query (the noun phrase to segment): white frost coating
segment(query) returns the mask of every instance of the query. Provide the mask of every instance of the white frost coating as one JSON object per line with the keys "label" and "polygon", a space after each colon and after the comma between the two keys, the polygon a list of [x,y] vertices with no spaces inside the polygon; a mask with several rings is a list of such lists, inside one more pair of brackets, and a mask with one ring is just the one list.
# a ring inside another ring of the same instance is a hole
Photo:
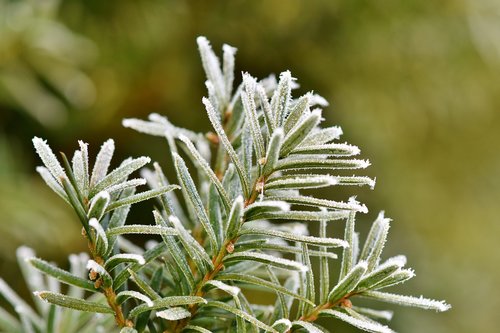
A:
{"label": "white frost coating", "polygon": [[89,260],[88,261],[86,267],[87,269],[95,272],[101,275],[106,275],[108,274],[103,267],[93,260],[91,259]]}
{"label": "white frost coating", "polygon": [[361,186],[366,185],[370,186],[370,189],[373,190],[377,181],[377,178],[372,178],[364,176],[354,176],[354,175],[350,177],[337,177],[337,179],[339,183],[339,185],[356,185]]}
{"label": "white frost coating", "polygon": [[104,250],[107,251],[108,247],[108,240],[106,236],[106,233],[102,227],[99,222],[96,218],[91,218],[89,221],[89,226],[91,226],[96,232],[98,236],[101,240],[102,241],[104,246]]}
{"label": "white frost coating", "polygon": [[355,267],[357,266],[361,268],[366,270],[368,266],[368,263],[365,261],[360,261]]}
{"label": "white frost coating", "polygon": [[354,232],[352,242],[352,246],[351,244],[352,250],[352,259],[354,263],[358,261],[359,254],[360,250],[359,241],[359,232]]}
{"label": "white frost coating", "polygon": [[111,199],[110,194],[107,190],[100,192],[92,198],[90,206],[89,211],[92,211],[97,202],[102,200],[105,202],[104,207],[107,207]]}
{"label": "white frost coating", "polygon": [[368,213],[368,209],[365,204],[362,204],[355,199],[357,197],[350,197],[348,201],[348,204],[351,205],[352,209],[362,213]]}
{"label": "white frost coating", "polygon": [[393,333],[395,332],[386,326],[369,319],[365,320],[359,319],[339,311],[330,309],[320,311],[320,314],[324,314],[332,316],[348,323],[360,329],[371,332],[384,333]]}
{"label": "white frost coating", "polygon": [[98,183],[93,188],[93,193],[95,193],[117,184],[126,180],[126,178],[135,171],[143,167],[143,166],[151,161],[150,157],[143,156],[136,158],[128,158],[123,161],[117,168],[112,171],[107,175]]}
{"label": "white frost coating", "polygon": [[[339,144],[331,144],[332,147],[343,149],[350,152],[353,155],[357,155],[361,152],[358,146],[353,145],[349,144],[346,142]],[[326,145],[329,146],[331,145]]]}
{"label": "white frost coating", "polygon": [[343,144],[337,144],[333,146],[335,146],[342,147],[346,149],[346,150],[350,150],[353,155],[357,155],[361,152],[359,147],[354,145],[351,145],[346,142]]}
{"label": "white frost coating", "polygon": [[256,312],[263,312],[263,313],[268,315],[272,314],[275,308],[273,305],[267,305],[257,304],[253,304],[252,307]]}
{"label": "white frost coating", "polygon": [[63,168],[57,159],[55,155],[45,140],[37,137],[33,137],[32,141],[36,151],[40,157],[42,161],[47,168],[51,174],[56,180],[59,183],[61,183],[60,178],[65,178],[67,177]]}
{"label": "white frost coating", "polygon": [[373,310],[375,309],[361,307],[353,306],[352,309],[353,310],[363,315],[365,315],[372,318],[379,319],[383,319],[387,321],[391,321],[393,317],[394,313],[393,311],[385,310]]}
{"label": "white frost coating", "polygon": [[[166,126],[166,131],[168,131],[176,136],[182,134],[188,137],[192,141],[198,141],[199,137],[199,134],[190,130],[187,129],[174,126],[166,117],[156,113],[151,113],[148,117],[149,120],[156,123],[162,124]],[[163,134],[162,136],[166,135],[165,134],[165,130]]]}
{"label": "white frost coating", "polygon": [[[274,122],[274,114],[268,99],[267,96],[266,90],[262,84],[263,83],[258,83],[256,87],[256,92],[259,98],[266,125],[270,128],[270,132],[274,135],[276,130]],[[283,137],[284,135],[283,130],[279,135]]]}
{"label": "white frost coating", "polygon": [[50,276],[48,276],[47,279],[47,283],[48,289],[52,292],[56,293],[60,293],[60,289],[61,285],[58,279],[54,277]]}
{"label": "white frost coating", "polygon": [[266,94],[274,91],[277,87],[278,82],[275,74],[271,74],[266,77],[260,80],[259,83],[264,89],[266,93]]}
{"label": "white frost coating", "polygon": [[371,164],[372,163],[368,160],[353,160],[356,161],[359,163],[359,168],[363,168],[361,169],[368,168]]}
{"label": "white frost coating", "polygon": [[159,244],[157,241],[153,240],[149,240],[145,243],[144,248],[147,250],[149,250],[153,248]]}
{"label": "white frost coating", "polygon": [[[403,283],[410,279],[414,278],[416,275],[414,270],[410,268],[406,268],[408,269],[400,269],[391,276],[395,279],[398,278],[399,280],[387,285],[383,287],[385,288],[387,286],[387,287],[392,286]],[[376,285],[374,289],[383,289],[381,288],[380,288]],[[387,281],[381,281],[382,284]]]}
{"label": "white frost coating", "polygon": [[317,154],[322,153],[326,156],[330,155],[337,156],[354,156],[360,154],[360,149],[356,146],[345,143],[341,144],[331,143],[326,144],[314,144],[302,145],[294,149],[292,153],[299,154],[301,153],[306,154],[310,153]]}
{"label": "white frost coating", "polygon": [[153,122],[155,122],[163,124],[170,126],[173,126],[173,124],[164,116],[157,113],[152,113],[148,115],[148,119]]}
{"label": "white frost coating", "polygon": [[353,267],[351,269],[336,285],[329,293],[328,298],[331,301],[335,301],[339,300],[347,294],[354,290],[358,285],[367,270],[368,265],[366,261],[361,261]]}
{"label": "white frost coating", "polygon": [[[288,242],[280,238],[275,238],[271,239],[266,239],[263,244],[263,245],[267,245],[284,246],[288,246],[289,244]],[[240,244],[244,242],[242,242],[237,243]],[[297,248],[298,250],[298,247]]]}
{"label": "white frost coating", "polygon": [[241,162],[239,157],[226,134],[220,122],[219,114],[217,113],[212,104],[207,98],[203,98],[202,102],[205,106],[209,119],[212,125],[227,153],[230,157],[241,180],[243,191],[246,197],[250,194],[249,184],[249,180],[246,172]]}
{"label": "white frost coating", "polygon": [[284,224],[281,226],[285,229],[287,229],[292,233],[305,236],[309,235],[309,230],[305,224],[303,223],[290,223],[288,224]]}
{"label": "white frost coating", "polygon": [[331,159],[324,155],[315,155],[313,159],[306,155],[299,155],[295,156],[290,156],[279,161],[276,166],[276,170],[301,170],[324,169],[343,169],[347,170],[352,169],[360,169],[367,168],[370,164],[369,160],[353,159]]}
{"label": "white frost coating", "polygon": [[407,272],[407,275],[408,273],[410,279],[416,276],[416,275],[415,271],[411,268],[406,268],[408,269],[401,270]]}
{"label": "white frost coating", "polygon": [[292,326],[299,326],[303,328],[309,333],[324,333],[323,330],[321,330],[316,327],[312,324],[308,322],[302,321],[298,320],[300,321],[294,321],[292,324]]}
{"label": "white frost coating", "polygon": [[299,146],[300,147],[310,145],[315,145],[328,143],[333,141],[339,139],[343,132],[341,128],[337,126],[330,127],[321,129],[313,130],[310,135],[306,138],[304,140]]}
{"label": "white frost coating", "polygon": [[425,298],[422,296],[418,297],[398,295],[389,293],[374,291],[369,291],[361,294],[364,296],[386,302],[400,305],[405,306],[417,307],[425,309],[434,310],[439,312],[443,312],[448,310],[452,307],[444,301],[439,301]]}
{"label": "white frost coating", "polygon": [[116,260],[134,261],[141,265],[143,265],[145,264],[145,260],[143,256],[142,255],[134,254],[123,253],[121,254],[117,254],[108,259],[109,260],[118,259]]}
{"label": "white frost coating", "polygon": [[67,196],[67,195],[64,190],[60,183],[55,179],[47,168],[42,166],[37,166],[36,170],[49,187],[57,194],[67,202],[69,203]]}
{"label": "white frost coating", "polygon": [[156,314],[157,317],[160,317],[164,319],[173,321],[182,319],[187,318],[191,316],[191,313],[185,309],[180,307],[175,307],[177,308],[166,309],[168,310],[158,311]]}
{"label": "white frost coating", "polygon": [[286,202],[282,201],[279,201],[267,200],[265,201],[255,202],[245,208],[245,211],[247,211],[259,208],[276,208],[280,210],[285,212],[290,210],[290,204]]}
{"label": "white frost coating", "polygon": [[253,140],[256,155],[259,159],[265,155],[264,139],[262,135],[261,128],[260,124],[258,120],[257,108],[255,102],[256,79],[251,76],[247,73],[243,73],[243,79],[244,89],[241,93],[241,100],[242,102],[246,120]]}
{"label": "white frost coating", "polygon": [[241,230],[240,234],[249,234],[266,235],[274,237],[279,237],[291,241],[301,242],[305,243],[309,243],[314,245],[318,245],[332,247],[348,247],[348,243],[344,240],[340,239],[329,238],[323,237],[305,236],[293,233],[283,232],[275,230],[271,230],[258,228],[259,229],[251,228],[246,228]]}
{"label": "white frost coating", "polygon": [[108,229],[107,234],[108,236],[112,236],[124,234],[165,234],[172,235],[177,233],[173,228],[156,225],[131,225],[127,224],[127,225],[117,227]]}
{"label": "white frost coating", "polygon": [[[85,274],[86,276],[85,264],[89,258],[88,254],[83,252],[78,254],[70,254],[68,258],[70,265],[70,272],[74,275],[78,277],[86,279]],[[72,297],[79,298],[84,298],[84,290],[75,286],[69,286],[67,293],[67,295]]]}
{"label": "white frost coating", "polygon": [[147,168],[142,168],[139,172],[141,177],[146,180],[147,183],[151,189],[156,189],[160,187],[161,185],[158,178],[156,173],[152,170]]}
{"label": "white frost coating", "polygon": [[205,82],[205,86],[207,90],[208,94],[208,97],[216,109],[218,109],[219,105],[218,99],[217,97],[216,90],[214,86],[210,80],[206,80]]}
{"label": "white frost coating", "polygon": [[283,318],[278,320],[272,325],[273,328],[277,326],[283,326],[287,329],[283,330],[285,331],[289,330],[292,326],[292,322],[288,319],[287,318]]}
{"label": "white frost coating", "polygon": [[226,292],[232,296],[235,297],[239,294],[241,290],[237,287],[235,286],[231,286],[227,284],[217,280],[210,280],[205,283],[215,286],[217,288],[222,290]]}
{"label": "white frost coating", "polygon": [[27,262],[28,261],[33,257],[35,257],[35,253],[33,249],[29,247],[25,246],[20,246],[16,251],[17,256]]}
{"label": "white frost coating", "polygon": [[314,109],[310,114],[304,115],[299,120],[287,134],[284,139],[283,142],[282,150],[280,155],[282,156],[286,155],[302,142],[305,140],[304,134],[304,130],[308,128],[311,130],[309,126],[315,127],[323,120],[322,115],[322,110],[318,109]]}
{"label": "white frost coating", "polygon": [[286,111],[291,98],[291,86],[293,79],[289,70],[280,73],[278,85],[273,94],[271,101],[271,107],[273,111],[275,117],[274,121],[275,123],[275,127],[279,127],[283,125],[284,120]]}
{"label": "white frost coating", "polygon": [[147,306],[152,307],[154,304],[152,300],[147,296],[143,294],[136,291],[126,290],[128,291],[125,291],[118,293],[117,297],[118,299],[124,297],[132,297],[140,300],[147,304]]}
{"label": "white frost coating", "polygon": [[85,263],[89,260],[89,256],[87,253],[83,252],[82,253],[76,254],[70,254],[68,258],[69,258],[70,266],[70,270],[73,274],[77,276],[82,277],[84,276],[84,271]]}
{"label": "white frost coating", "polygon": [[225,95],[228,102],[231,95],[233,85],[234,77],[235,55],[237,50],[236,48],[226,44],[224,44],[222,48],[223,48],[223,73],[225,88]]}
{"label": "white frost coating", "polygon": [[205,139],[201,138],[195,142],[195,145],[199,153],[205,160],[210,161],[211,159],[211,152],[209,143]]}
{"label": "white frost coating", "polygon": [[74,153],[72,160],[72,167],[74,176],[79,190],[83,192],[85,185],[84,181],[85,177],[84,163],[83,160],[82,153],[80,150],[76,150]]}
{"label": "white frost coating", "polygon": [[129,118],[122,120],[122,125],[126,128],[130,128],[135,130],[141,133],[149,134],[150,135],[163,137],[165,132],[170,129],[166,124],[155,122],[151,122],[138,119]]}
{"label": "white frost coating", "polygon": [[80,147],[81,157],[82,155],[83,175],[83,186],[85,195],[88,189],[89,181],[89,165],[88,148],[88,144],[81,140],[78,141]]}
{"label": "white frost coating", "polygon": [[215,55],[209,42],[205,37],[201,36],[197,38],[197,42],[202,60],[202,64],[207,76],[208,80],[210,80],[214,86],[217,95],[220,101],[224,101],[227,100],[225,89],[225,84],[223,75],[221,69],[220,63],[218,57]]}
{"label": "white frost coating", "polygon": [[[208,177],[216,188],[221,196],[223,202],[226,207],[230,207],[230,200],[220,181],[212,169],[207,161],[200,153],[196,148],[188,137],[183,134],[179,134],[179,139],[185,144],[187,148]],[[206,190],[208,194],[208,187],[210,184],[204,181],[203,186],[207,186]],[[208,157],[210,157],[210,152],[208,152]]]}
{"label": "white frost coating", "polygon": [[186,230],[180,221],[176,216],[169,216],[169,220],[173,226],[178,232],[182,242],[185,246],[185,248],[189,255],[192,257],[201,259],[212,268],[214,268],[213,265],[212,260],[205,250],[191,234],[191,230]]}
{"label": "white frost coating", "polygon": [[294,268],[297,270],[304,272],[308,271],[308,267],[299,262],[277,257],[270,255],[262,253],[251,252],[245,251],[246,252],[241,252],[225,257],[228,259],[237,258],[241,260],[250,260],[268,262],[266,263],[274,264],[274,266],[287,269],[288,268]]}
{"label": "white frost coating", "polygon": [[107,173],[115,148],[113,139],[109,139],[103,143],[100,150],[98,154],[93,168],[90,183],[91,188],[104,178]]}
{"label": "white frost coating", "polygon": [[80,263],[84,263],[87,262],[89,258],[89,254],[85,252],[82,252],[77,255],[79,259],[82,262]]}
{"label": "white frost coating", "polygon": [[123,189],[145,185],[147,183],[146,179],[140,178],[136,178],[108,187],[106,190],[107,192],[112,193],[123,190]]}
{"label": "white frost coating", "polygon": [[280,127],[276,128],[274,132],[272,134],[275,136],[280,136],[284,137],[285,134],[284,131],[283,127]]}
{"label": "white frost coating", "polygon": [[388,259],[382,264],[379,266],[384,266],[395,265],[399,266],[401,268],[405,266],[407,261],[407,260],[406,256],[402,255],[397,256],[393,257],[392,257]]}
{"label": "white frost coating", "polygon": [[374,223],[378,224],[380,229],[385,230],[389,228],[390,226],[390,222],[393,220],[385,217],[385,211],[380,211],[375,222]]}
{"label": "white frost coating", "polygon": [[337,177],[329,175],[321,175],[302,175],[294,177],[279,177],[269,180],[266,185],[266,189],[271,189],[278,188],[276,189],[291,188],[316,188],[324,186],[329,186],[336,185],[338,182]]}
{"label": "white frost coating", "polygon": [[191,313],[185,309],[181,307],[176,307],[172,308],[156,312],[156,316],[167,320],[173,321],[182,319],[187,318],[191,316]]}
{"label": "white frost coating", "polygon": [[376,178],[372,179],[368,177],[364,176],[358,176],[352,175],[354,176],[341,177],[343,176],[337,176],[337,180],[339,185],[356,185],[360,186],[367,185],[373,190],[376,184]]}
{"label": "white frost coating", "polygon": [[309,96],[309,105],[311,106],[318,105],[324,107],[330,106],[327,100],[323,97],[317,94],[311,93],[310,91]]}
{"label": "white frost coating", "polygon": [[35,269],[29,264],[29,260],[36,256],[34,250],[26,246],[22,246],[16,249],[16,256],[23,275],[25,279],[30,290],[35,290],[46,289],[46,287],[43,276],[39,271]]}
{"label": "white frost coating", "polygon": [[140,254],[144,253],[144,249],[136,245],[132,242],[121,236],[117,236],[117,242],[120,249],[126,252],[131,253]]}
{"label": "white frost coating", "polygon": [[392,257],[386,260],[386,262],[393,261],[393,260],[396,261],[400,262],[402,264],[401,267],[405,266],[407,262],[407,257],[404,255],[399,255]]}
{"label": "white frost coating", "polygon": [[[180,224],[181,224],[181,223],[178,217],[174,215],[172,215],[168,217],[168,219],[173,225]],[[190,233],[191,233],[191,230],[187,231]],[[152,212],[155,213],[155,212],[156,211]]]}
{"label": "white frost coating", "polygon": [[360,256],[361,260],[367,260],[369,263],[368,269],[371,271],[378,264],[379,260],[386,241],[391,219],[384,217],[384,211],[381,211],[376,219],[373,223],[366,240]]}

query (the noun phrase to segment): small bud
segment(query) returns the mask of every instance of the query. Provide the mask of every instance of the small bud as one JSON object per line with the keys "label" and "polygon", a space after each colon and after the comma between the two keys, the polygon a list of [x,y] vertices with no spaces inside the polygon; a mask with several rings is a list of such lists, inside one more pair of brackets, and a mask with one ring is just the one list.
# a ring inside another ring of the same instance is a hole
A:
{"label": "small bud", "polygon": [[227,244],[226,248],[227,252],[231,254],[232,253],[234,252],[234,244],[233,242],[229,242],[231,243]]}
{"label": "small bud", "polygon": [[99,279],[95,281],[94,286],[97,290],[98,289],[102,286],[103,282],[102,279]]}
{"label": "small bud", "polygon": [[260,192],[264,189],[264,185],[265,185],[263,181],[258,181],[260,182],[257,182],[255,186],[255,190],[258,192]]}
{"label": "small bud", "polygon": [[98,277],[98,273],[93,270],[90,270],[89,273],[89,279],[93,281],[95,281]]}
{"label": "small bud", "polygon": [[267,158],[265,157],[263,157],[259,159],[258,162],[260,165],[265,165],[267,162]]}
{"label": "small bud", "polygon": [[340,306],[347,308],[352,308],[352,303],[349,299],[345,299],[341,301]]}
{"label": "small bud", "polygon": [[213,144],[219,144],[219,140],[218,136],[214,133],[213,132],[209,132],[206,134],[206,138],[209,139],[207,140]]}

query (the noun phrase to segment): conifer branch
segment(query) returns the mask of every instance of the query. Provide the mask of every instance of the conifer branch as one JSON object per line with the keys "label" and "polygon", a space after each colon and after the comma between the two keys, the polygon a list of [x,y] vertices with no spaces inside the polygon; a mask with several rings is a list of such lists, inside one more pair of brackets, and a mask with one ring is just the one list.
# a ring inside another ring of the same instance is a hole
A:
{"label": "conifer branch", "polygon": [[[406,268],[406,258],[402,255],[383,260],[383,252],[391,221],[380,212],[361,247],[355,221],[368,211],[366,206],[352,198],[346,201],[335,201],[303,194],[306,190],[340,186],[375,186],[375,180],[362,175],[347,176],[344,170],[362,170],[371,165],[369,161],[355,157],[361,153],[358,147],[338,141],[343,131],[338,127],[322,128],[322,109],[329,104],[321,97],[312,93],[294,98],[293,90],[298,86],[289,71],[259,81],[247,73],[242,74],[240,87],[233,89],[236,48],[223,45],[223,59],[219,60],[206,38],[200,36],[197,40],[206,76],[207,95],[202,102],[214,132],[198,133],[177,127],[158,114],[151,114],[147,120],[125,119],[123,125],[143,133],[163,137],[170,150],[178,184],[171,184],[156,162],[152,170],[143,167],[151,161],[149,157],[127,158],[109,172],[115,145],[111,139],[103,144],[91,168],[88,145],[80,140],[70,162],[63,153],[58,159],[46,141],[35,137],[33,144],[44,165],[36,169],[50,188],[73,208],[82,226],[90,253],[70,256],[71,267],[68,271],[36,257],[33,251],[23,247],[18,251],[19,263],[29,288],[34,291],[36,310],[32,308],[0,279],[0,293],[17,313],[17,318],[0,308],[0,330],[38,332],[48,328],[61,327],[68,332],[79,330],[75,323],[85,323],[87,331],[113,331],[117,326],[121,333],[185,332],[267,332],[280,333],[301,331],[322,332],[318,317],[326,317],[343,321],[361,330],[386,333],[394,331],[377,321],[391,319],[392,312],[365,307],[357,303],[363,298],[445,312],[451,307],[442,301],[394,294],[384,290],[414,277],[413,269]],[[156,200],[151,224],[129,224],[127,218],[131,206],[148,199]],[[276,296],[276,303],[270,307],[250,302],[247,295],[252,288],[261,288]],[[158,239],[147,242],[143,249],[126,239],[129,234],[157,235]],[[330,262],[339,256],[334,252],[339,246],[343,249],[337,283],[330,283],[333,272]],[[343,238],[334,238],[327,230],[338,221],[346,221]],[[103,313],[102,319],[91,320],[79,312]],[[58,291],[60,282],[69,286],[66,296]],[[138,187],[147,183],[152,189],[137,192]],[[311,257],[319,258],[319,270],[312,264]],[[143,178],[130,178],[139,169]]]}

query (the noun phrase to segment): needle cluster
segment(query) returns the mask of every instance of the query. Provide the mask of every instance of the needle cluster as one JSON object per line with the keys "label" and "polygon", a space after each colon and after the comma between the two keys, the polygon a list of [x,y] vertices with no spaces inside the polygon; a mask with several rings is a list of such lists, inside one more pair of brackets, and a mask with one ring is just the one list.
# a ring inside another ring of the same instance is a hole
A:
{"label": "needle cluster", "polygon": [[[338,141],[343,131],[338,127],[322,127],[322,108],[329,104],[313,92],[294,98],[291,93],[297,85],[289,71],[260,80],[243,72],[241,84],[234,90],[234,48],[224,44],[222,63],[203,36],[197,40],[207,78],[208,95],[202,102],[214,131],[204,134],[177,127],[158,114],[151,114],[148,120],[125,119],[122,125],[140,132],[164,138],[169,148],[176,176],[172,186],[157,162],[145,169],[150,160],[146,157],[128,158],[109,172],[115,144],[110,139],[103,144],[91,169],[87,144],[81,141],[70,162],[63,153],[58,159],[44,139],[34,138],[33,144],[44,165],[36,169],[48,185],[73,208],[82,225],[82,233],[88,244],[90,253],[70,256],[71,269],[65,270],[36,257],[27,247],[17,252],[29,288],[34,290],[35,310],[25,303],[1,280],[0,293],[15,308],[18,318],[0,310],[0,331],[16,332],[135,332],[274,332],[327,332],[317,321],[321,316],[343,321],[367,332],[394,332],[384,323],[392,318],[392,312],[364,306],[363,298],[445,312],[450,307],[444,302],[389,293],[386,288],[405,282],[414,276],[403,255],[384,259],[382,254],[391,221],[381,212],[363,240],[356,231],[356,218],[369,210],[353,198],[343,201],[335,201],[306,194],[309,189],[344,186],[374,186],[375,180],[361,175],[345,175],[370,165],[367,160],[356,158],[360,151],[358,147]],[[157,200],[151,225],[125,223],[132,204],[148,199]],[[129,234],[159,235],[142,249],[126,239]],[[274,304],[262,304],[252,296],[252,290],[263,290],[275,295]],[[344,235],[328,235],[328,224],[345,224]],[[334,260],[341,260],[340,271],[334,273],[329,264]],[[151,189],[138,193],[137,188],[147,183]],[[141,178],[130,177],[140,169]],[[60,293],[61,283],[70,286]],[[332,285],[333,276],[339,277]]]}

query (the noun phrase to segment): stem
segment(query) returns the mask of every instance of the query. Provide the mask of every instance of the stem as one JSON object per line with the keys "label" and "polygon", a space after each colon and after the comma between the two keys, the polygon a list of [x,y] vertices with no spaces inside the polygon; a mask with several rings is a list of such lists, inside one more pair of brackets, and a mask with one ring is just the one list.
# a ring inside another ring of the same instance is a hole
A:
{"label": "stem", "polygon": [[133,323],[129,320],[125,319],[121,306],[116,303],[116,294],[112,288],[113,287],[108,287],[103,290],[103,292],[106,297],[109,306],[114,310],[115,314],[115,319],[118,326],[122,328],[123,327],[127,326],[129,327],[133,327]]}
{"label": "stem", "polygon": [[[204,277],[199,281],[194,290],[193,295],[201,297],[205,295],[203,288],[207,281],[212,280],[223,268],[223,261],[228,252],[227,248],[229,245],[233,245],[238,241],[239,235],[231,239],[225,239],[217,255],[213,257],[212,261],[214,269],[206,273]],[[214,172],[222,180],[223,170],[226,164],[224,163],[226,155],[225,151],[217,140],[211,140],[216,146],[217,152],[215,169]],[[246,207],[255,202],[259,195],[258,184],[263,185],[270,175],[266,177],[262,175],[255,181],[252,187],[252,191],[249,197],[245,201],[244,206]],[[193,304],[189,306],[189,310],[191,313],[191,317],[180,320],[173,325],[173,332],[180,332],[189,322],[190,318],[192,318],[198,309],[198,304]],[[223,126],[225,130],[231,116],[233,112],[227,111],[224,114],[224,122]],[[242,221],[243,224],[246,221]]]}
{"label": "stem", "polygon": [[266,177],[262,176],[260,176],[256,181],[254,185],[253,183],[252,190],[252,191],[249,197],[245,202],[244,206],[246,207],[251,204],[255,202],[256,198],[257,199],[260,192],[258,186],[258,185],[263,188],[265,182],[270,175]]}
{"label": "stem", "polygon": [[[347,307],[351,307],[352,305],[350,302],[349,298],[357,294],[355,293],[357,292],[352,292],[345,295],[345,296],[338,300],[334,302],[327,302],[323,304],[317,306],[311,310],[308,314],[304,315],[299,318],[300,321],[313,322],[318,318],[319,314],[322,310],[329,309],[333,308],[340,305],[343,306]],[[291,332],[291,330],[290,329],[287,333]]]}
{"label": "stem", "polygon": [[[223,260],[227,253],[227,246],[231,243],[236,242],[238,237],[230,240],[226,240],[220,249],[218,254],[212,260],[214,267],[212,271],[206,273],[202,280],[199,281],[197,285],[193,294],[196,296],[202,297],[206,294],[204,293],[203,288],[207,281],[212,280],[220,271],[223,267]],[[174,332],[179,332],[189,323],[189,317],[176,323],[174,328]],[[193,304],[189,306],[189,310],[192,318],[198,309],[198,304]]]}
{"label": "stem", "polygon": [[[222,245],[218,253],[212,260],[213,266],[214,264],[214,269],[206,273],[202,280],[198,283],[193,294],[195,296],[203,297],[205,294],[203,288],[207,281],[212,280],[223,268],[223,261],[228,252],[227,248],[231,244],[235,244],[240,236],[238,236],[231,239],[226,239]],[[255,185],[260,181],[262,177],[260,177],[256,182],[253,187],[254,188],[251,195],[249,199],[246,200],[245,206],[247,206],[254,202],[258,196],[258,191],[255,190],[256,186]],[[175,332],[179,332],[189,323],[189,318],[178,321],[175,325],[173,331]],[[189,310],[191,313],[192,318],[196,312],[198,308],[198,304],[194,304],[189,306]]]}
{"label": "stem", "polygon": [[[117,325],[121,328],[126,326],[129,327],[133,327],[133,323],[125,318],[121,307],[116,301],[116,294],[112,287],[112,286],[102,289],[102,292],[106,298],[108,304],[113,310],[115,314],[115,318]],[[90,254],[93,260],[100,265],[104,267],[105,260],[99,255],[98,255],[95,247],[95,243],[91,242],[88,238],[88,245]],[[96,282],[96,286],[100,285],[100,281],[98,279]]]}

